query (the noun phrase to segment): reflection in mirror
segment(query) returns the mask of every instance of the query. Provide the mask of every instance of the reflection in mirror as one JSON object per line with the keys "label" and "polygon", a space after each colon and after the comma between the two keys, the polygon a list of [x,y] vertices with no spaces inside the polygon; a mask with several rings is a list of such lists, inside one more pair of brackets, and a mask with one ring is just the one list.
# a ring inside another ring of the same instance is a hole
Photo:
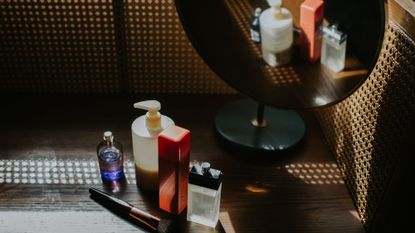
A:
{"label": "reflection in mirror", "polygon": [[[291,62],[284,66],[274,68],[263,61],[261,44],[251,40],[251,24],[256,8],[265,9],[269,8],[267,0],[201,0],[197,1],[183,0],[176,0],[176,5],[185,30],[196,49],[209,66],[225,81],[240,92],[268,105],[286,108],[313,108],[335,103],[348,96],[366,79],[377,59],[383,39],[385,23],[384,8],[384,2],[380,0],[359,1],[355,0],[325,0],[323,25],[327,27],[330,23],[335,23],[339,30],[347,34],[347,51],[344,70],[336,72],[317,61],[311,63],[300,54],[301,40],[300,13],[303,0],[282,0],[282,6],[290,11],[293,17],[294,37]],[[326,101],[314,101],[323,99]]]}
{"label": "reflection in mirror", "polygon": [[[258,60],[261,60],[262,58],[261,44],[253,41],[251,35],[250,27],[251,23],[250,21],[253,17],[254,9],[257,9],[248,1],[227,0],[225,3],[230,13],[237,23],[240,29],[244,36],[244,38],[250,45],[251,51]],[[286,67],[283,66],[279,67],[272,67],[261,61],[261,70],[263,74],[268,80],[268,82],[275,86],[289,86],[298,84],[302,83],[298,75],[294,69],[290,66]]]}
{"label": "reflection in mirror", "polygon": [[[265,151],[279,151],[291,148],[299,143],[304,136],[305,126],[300,116],[294,112],[269,108],[265,109],[265,105],[289,109],[315,108],[333,104],[347,97],[367,78],[377,60],[383,40],[385,25],[384,0],[327,0],[323,2],[316,0],[283,0],[281,9],[277,0],[175,0],[177,10],[184,28],[192,44],[209,67],[231,86],[259,103],[253,103],[249,100],[236,101],[221,108],[215,116],[215,126],[218,133],[225,141],[243,148]],[[301,22],[301,10],[310,12],[310,5],[314,4],[314,15]],[[303,52],[303,48],[311,48],[312,43],[319,45],[312,47],[318,52]],[[315,34],[314,39],[309,39],[309,34]],[[251,29],[255,29],[258,35],[252,34]],[[259,15],[257,8],[265,10]],[[321,50],[322,56],[321,63],[318,58]],[[253,18],[256,10],[257,19]]]}

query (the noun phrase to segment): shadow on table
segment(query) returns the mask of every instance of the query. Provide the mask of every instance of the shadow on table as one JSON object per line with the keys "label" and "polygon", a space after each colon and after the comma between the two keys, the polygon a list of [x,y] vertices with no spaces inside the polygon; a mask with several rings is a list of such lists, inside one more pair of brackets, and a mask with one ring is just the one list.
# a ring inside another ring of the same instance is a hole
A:
{"label": "shadow on table", "polygon": [[[222,150],[226,151],[229,155],[245,161],[251,164],[262,165],[274,165],[288,160],[292,160],[300,151],[304,149],[304,145],[305,137],[296,145],[288,149],[283,150],[279,151],[263,151],[252,149],[248,149],[240,146],[224,139],[218,134],[215,129],[215,135],[220,146]],[[262,159],[257,159],[260,157]]]}

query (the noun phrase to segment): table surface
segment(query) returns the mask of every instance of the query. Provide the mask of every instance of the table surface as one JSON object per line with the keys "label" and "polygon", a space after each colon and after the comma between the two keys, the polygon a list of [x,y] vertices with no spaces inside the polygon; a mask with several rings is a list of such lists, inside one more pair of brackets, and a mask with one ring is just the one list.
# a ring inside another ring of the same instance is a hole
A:
{"label": "table surface", "polygon": [[[113,96],[3,96],[2,113],[0,119],[0,232],[147,232],[144,228],[134,225],[110,212],[89,198],[88,187],[103,189],[155,215],[166,217],[157,207],[157,194],[145,192],[138,189],[135,183],[130,126],[133,120],[144,113],[131,107],[134,101],[155,98],[162,101],[162,113],[174,119],[175,123],[190,130],[192,134],[191,160],[209,161],[213,166],[221,169],[224,174],[220,218],[220,223],[214,230],[194,223],[183,224],[182,232],[343,232],[365,232],[316,119],[311,112],[300,112],[307,127],[305,139],[297,148],[284,153],[264,154],[251,154],[232,149],[217,139],[213,126],[213,118],[217,109],[227,102],[240,98],[235,95],[166,95],[129,97]],[[110,186],[102,184],[96,166],[96,148],[104,130],[112,130],[115,136],[124,146],[127,178],[123,184]]]}

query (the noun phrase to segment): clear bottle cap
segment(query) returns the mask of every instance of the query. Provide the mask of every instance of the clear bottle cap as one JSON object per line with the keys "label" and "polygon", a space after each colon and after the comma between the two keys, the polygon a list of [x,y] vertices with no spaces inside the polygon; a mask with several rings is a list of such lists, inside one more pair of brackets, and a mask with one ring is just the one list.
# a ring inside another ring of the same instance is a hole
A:
{"label": "clear bottle cap", "polygon": [[346,40],[347,38],[347,34],[339,30],[337,24],[332,24],[327,27],[324,27],[323,29],[323,33],[328,36],[332,39],[339,43],[340,43]]}
{"label": "clear bottle cap", "polygon": [[210,165],[211,166],[209,162],[203,162],[201,165],[203,173],[203,175],[207,175],[210,173],[208,173],[210,169]]}
{"label": "clear bottle cap", "polygon": [[201,165],[197,162],[193,162],[193,165],[190,170],[189,179],[189,183],[192,184],[208,188],[215,190],[218,190],[222,181],[222,172],[219,170],[212,168],[209,162],[203,162]]}

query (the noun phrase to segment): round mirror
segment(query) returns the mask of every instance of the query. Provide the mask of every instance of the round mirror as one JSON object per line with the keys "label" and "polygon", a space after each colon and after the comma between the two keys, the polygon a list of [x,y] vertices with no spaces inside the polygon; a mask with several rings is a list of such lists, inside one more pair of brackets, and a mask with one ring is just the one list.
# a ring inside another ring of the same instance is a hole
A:
{"label": "round mirror", "polygon": [[[243,148],[264,151],[282,151],[299,144],[305,134],[305,125],[301,117],[293,111],[269,108],[265,111],[265,105],[288,109],[314,108],[333,104],[345,98],[361,85],[373,68],[379,55],[385,28],[385,4],[383,0],[305,0],[283,0],[281,9],[279,0],[175,0],[178,13],[185,30],[193,45],[202,58],[216,74],[233,88],[257,101],[256,103],[249,99],[241,100],[227,104],[218,111],[215,118],[215,127],[218,133],[225,141]],[[262,13],[256,8],[268,9]],[[316,51],[321,54],[321,59],[316,55]],[[260,42],[255,35],[260,36]]]}
{"label": "round mirror", "polygon": [[313,108],[336,103],[351,94],[368,76],[377,60],[383,40],[385,25],[385,4],[383,0],[324,0],[324,24],[335,23],[341,31],[347,34],[347,45],[344,70],[335,72],[318,62],[310,62],[300,57],[300,10],[303,0],[283,0],[282,6],[290,11],[293,17],[294,35],[294,42],[291,50],[293,59],[285,66],[273,67],[264,62],[262,56],[261,45],[251,40],[250,27],[255,8],[259,7],[263,10],[269,8],[267,0],[175,0],[177,10],[184,28],[194,47],[209,66],[221,79],[240,92],[264,104],[282,108],[295,109]]}

